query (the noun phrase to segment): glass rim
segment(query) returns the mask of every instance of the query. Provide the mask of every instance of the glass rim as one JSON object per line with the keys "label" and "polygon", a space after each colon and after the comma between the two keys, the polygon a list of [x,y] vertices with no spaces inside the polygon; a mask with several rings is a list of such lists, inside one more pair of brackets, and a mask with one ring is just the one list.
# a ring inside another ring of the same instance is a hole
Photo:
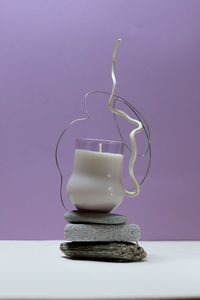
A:
{"label": "glass rim", "polygon": [[102,139],[86,138],[76,138],[75,141],[76,142],[82,141],[88,142],[92,141],[91,142],[103,143],[112,144],[119,144],[123,145],[125,143],[122,141],[106,140]]}

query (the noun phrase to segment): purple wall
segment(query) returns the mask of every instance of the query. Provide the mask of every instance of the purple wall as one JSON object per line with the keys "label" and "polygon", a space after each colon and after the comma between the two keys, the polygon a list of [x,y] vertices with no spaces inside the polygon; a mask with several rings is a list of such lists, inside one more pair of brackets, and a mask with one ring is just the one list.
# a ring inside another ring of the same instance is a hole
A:
{"label": "purple wall", "polygon": [[[63,218],[64,210],[59,202],[59,177],[55,166],[54,151],[56,141],[61,130],[67,123],[75,118],[83,115],[83,96],[88,91],[98,89],[111,91],[112,83],[110,76],[112,50],[118,37],[123,39],[117,55],[117,75],[118,83],[117,94],[129,100],[144,114],[150,125],[152,136],[152,167],[149,177],[142,187],[140,195],[136,199],[127,198],[116,211],[128,215],[128,221],[140,224],[142,231],[142,239],[148,240],[191,239],[200,239],[200,229],[199,172],[200,168],[199,157],[200,145],[199,138],[200,52],[200,1],[170,1],[86,0],[22,1],[0,0],[0,138],[1,142],[0,169],[0,239],[63,239],[63,230],[65,223]],[[73,148],[73,137],[117,138],[106,104],[108,99],[99,95],[90,102],[90,111],[93,115],[100,109],[98,116],[90,120],[94,125],[83,124],[74,128],[64,140],[61,148],[60,155],[66,182],[72,170]],[[138,178],[143,174],[144,164],[138,159],[136,167]],[[130,126],[123,121],[122,128],[128,139]],[[128,185],[128,172],[123,182]],[[125,166],[130,155],[126,154]],[[73,207],[67,202],[68,208]]]}

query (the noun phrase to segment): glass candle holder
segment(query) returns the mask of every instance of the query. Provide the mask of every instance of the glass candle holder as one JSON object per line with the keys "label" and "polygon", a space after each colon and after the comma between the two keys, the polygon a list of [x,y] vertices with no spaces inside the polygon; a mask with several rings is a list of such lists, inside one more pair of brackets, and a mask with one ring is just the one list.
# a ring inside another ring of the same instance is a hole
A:
{"label": "glass candle holder", "polygon": [[108,212],[117,207],[123,200],[125,193],[124,187],[122,181],[123,150],[123,143],[119,141],[111,141],[96,139],[76,139],[75,143],[74,164],[74,168],[71,176],[67,184],[67,193],[70,200],[77,209],[82,210],[87,210]]}

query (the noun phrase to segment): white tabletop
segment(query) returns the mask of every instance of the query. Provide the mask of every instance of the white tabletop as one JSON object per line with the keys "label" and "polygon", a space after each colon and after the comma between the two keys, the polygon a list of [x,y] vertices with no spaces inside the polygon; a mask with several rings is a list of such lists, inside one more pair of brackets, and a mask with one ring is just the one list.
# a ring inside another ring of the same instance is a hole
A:
{"label": "white tabletop", "polygon": [[200,242],[140,242],[149,255],[144,262],[130,263],[96,262],[92,261],[77,261],[64,258],[58,247],[62,241],[0,241],[0,299],[129,299],[170,298],[183,298],[200,297]]}

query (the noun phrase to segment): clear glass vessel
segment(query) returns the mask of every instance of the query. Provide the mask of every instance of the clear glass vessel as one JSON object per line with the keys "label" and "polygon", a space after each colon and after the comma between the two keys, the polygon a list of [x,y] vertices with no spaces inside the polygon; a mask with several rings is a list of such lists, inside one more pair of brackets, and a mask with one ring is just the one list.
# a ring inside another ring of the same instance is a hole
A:
{"label": "clear glass vessel", "polygon": [[72,174],[67,184],[67,193],[71,202],[75,205],[77,209],[108,212],[117,207],[123,200],[125,193],[124,187],[122,181],[123,150],[123,143],[120,141],[111,141],[96,139],[76,139],[75,144],[74,167]]}

